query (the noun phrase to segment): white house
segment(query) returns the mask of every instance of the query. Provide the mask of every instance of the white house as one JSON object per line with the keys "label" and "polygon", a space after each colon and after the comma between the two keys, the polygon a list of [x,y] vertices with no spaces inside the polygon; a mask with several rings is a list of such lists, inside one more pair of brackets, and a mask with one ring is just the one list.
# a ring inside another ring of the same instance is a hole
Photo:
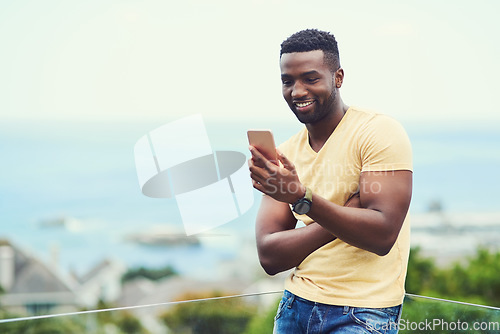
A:
{"label": "white house", "polygon": [[71,312],[86,308],[94,308],[99,300],[110,302],[116,300],[121,292],[121,278],[126,269],[125,265],[109,260],[104,260],[82,277],[78,278],[63,272],[53,264],[46,264],[39,259],[18,247],[8,240],[0,240],[0,285],[3,291],[0,295],[0,306],[16,314],[41,314]]}

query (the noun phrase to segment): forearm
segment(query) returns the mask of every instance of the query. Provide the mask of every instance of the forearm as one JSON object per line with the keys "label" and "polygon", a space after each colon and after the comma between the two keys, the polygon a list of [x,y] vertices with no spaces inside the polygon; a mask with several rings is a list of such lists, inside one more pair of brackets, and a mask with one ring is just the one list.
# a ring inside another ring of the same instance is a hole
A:
{"label": "forearm", "polygon": [[348,244],[358,247],[382,256],[388,253],[392,247],[399,233],[399,228],[393,227],[401,224],[404,217],[401,218],[401,222],[397,221],[393,221],[382,212],[372,208],[361,208],[340,206],[326,200],[317,195],[313,195],[313,206],[307,215],[329,232]]}
{"label": "forearm", "polygon": [[312,223],[300,228],[287,230],[266,234],[259,238],[257,246],[261,265],[268,274],[273,275],[288,270],[297,266],[309,255],[317,249],[334,240],[335,236],[316,223]]}
{"label": "forearm", "polygon": [[[359,207],[346,207],[337,205],[319,196],[313,194],[313,204],[308,216],[343,241],[381,256],[385,255],[389,252],[396,241],[410,205],[412,188],[412,171],[402,170],[389,173],[362,173],[360,180],[361,187]],[[377,191],[370,191],[372,185],[376,185]]]}
{"label": "forearm", "polygon": [[[350,207],[340,206],[313,193],[311,210],[306,214],[314,221],[319,224],[332,235],[352,245],[369,251],[382,256],[388,253],[396,241],[410,204],[412,189],[412,170],[390,170],[382,172],[373,171],[361,172],[359,182],[358,206]],[[300,181],[294,166],[283,154],[279,154],[280,162],[284,165],[281,167],[268,162],[256,149],[251,149],[252,157],[249,161],[250,170],[254,188],[268,195],[276,202],[284,203],[285,205],[275,205],[283,209],[290,203],[294,203],[305,196],[306,188]],[[259,236],[263,239],[274,232],[289,230],[293,228],[278,222],[288,220],[279,218],[274,226]],[[281,242],[272,242],[271,250],[281,250]],[[275,210],[271,208],[267,213],[271,213]],[[290,211],[288,207],[282,213]],[[282,251],[287,252],[287,246]],[[278,255],[268,255],[273,258]],[[304,244],[308,242],[301,240]]]}

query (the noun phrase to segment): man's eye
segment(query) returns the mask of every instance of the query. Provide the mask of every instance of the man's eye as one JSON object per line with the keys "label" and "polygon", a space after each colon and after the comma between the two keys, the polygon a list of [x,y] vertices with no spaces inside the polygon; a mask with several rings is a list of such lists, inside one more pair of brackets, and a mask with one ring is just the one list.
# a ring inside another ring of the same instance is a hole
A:
{"label": "man's eye", "polygon": [[320,79],[318,78],[306,78],[305,82],[306,80],[306,82],[312,84],[310,83],[315,83]]}
{"label": "man's eye", "polygon": [[290,80],[283,80],[282,83],[284,86],[288,86],[292,85],[292,81]]}

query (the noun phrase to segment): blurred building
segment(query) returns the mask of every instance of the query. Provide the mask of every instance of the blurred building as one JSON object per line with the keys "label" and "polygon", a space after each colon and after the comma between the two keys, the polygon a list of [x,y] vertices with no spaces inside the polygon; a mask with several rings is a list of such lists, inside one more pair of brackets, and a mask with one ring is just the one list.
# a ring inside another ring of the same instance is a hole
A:
{"label": "blurred building", "polygon": [[0,240],[0,285],[2,293],[0,295],[0,307],[15,314],[40,314],[70,312],[80,310],[84,308],[94,308],[99,300],[110,302],[118,299],[121,293],[121,277],[126,270],[125,266],[117,262],[104,260],[82,277],[77,277],[64,272],[54,263],[49,264],[45,263],[35,256],[21,249],[8,240]]}

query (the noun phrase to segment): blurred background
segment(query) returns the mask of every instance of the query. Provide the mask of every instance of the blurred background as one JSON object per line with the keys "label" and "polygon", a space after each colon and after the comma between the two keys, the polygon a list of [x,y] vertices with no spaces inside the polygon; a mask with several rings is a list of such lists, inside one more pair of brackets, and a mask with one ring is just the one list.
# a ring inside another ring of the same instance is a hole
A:
{"label": "blurred background", "polygon": [[[173,300],[184,293],[222,287],[231,292],[259,292],[282,288],[282,277],[269,279],[258,266],[253,230],[260,195],[256,193],[252,209],[234,221],[195,237],[186,239],[175,199],[154,199],[142,196],[135,170],[133,148],[138,139],[150,131],[173,120],[200,113],[203,117],[213,150],[235,150],[248,156],[246,134],[248,128],[272,128],[278,144],[302,128],[282,99],[279,71],[279,44],[292,33],[305,28],[317,28],[335,33],[345,74],[342,96],[346,103],[388,114],[401,122],[408,131],[414,150],[414,193],[411,208],[413,245],[444,266],[474,253],[479,246],[496,249],[500,233],[500,211],[498,204],[500,149],[500,113],[495,99],[500,71],[499,23],[496,18],[500,5],[494,1],[318,1],[258,0],[250,1],[202,0],[174,1],[32,1],[1,1],[0,6],[0,265],[1,305],[15,314],[37,314],[96,307],[100,301],[126,306]],[[125,284],[135,278],[156,275],[162,279],[172,274],[175,278],[140,287]],[[47,298],[48,291],[58,298]]]}

